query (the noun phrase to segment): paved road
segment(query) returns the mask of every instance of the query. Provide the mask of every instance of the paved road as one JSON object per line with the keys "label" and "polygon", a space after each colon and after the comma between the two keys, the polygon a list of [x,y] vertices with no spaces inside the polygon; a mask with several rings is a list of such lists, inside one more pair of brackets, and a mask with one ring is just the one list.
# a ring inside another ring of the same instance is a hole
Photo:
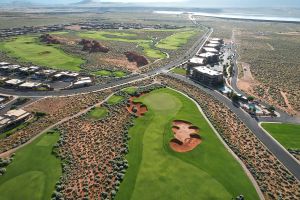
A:
{"label": "paved road", "polygon": [[187,77],[171,73],[167,73],[168,75],[181,80],[195,87],[199,88],[203,91],[215,97],[219,101],[223,103],[232,111],[238,116],[240,120],[244,122],[247,126],[257,137],[261,141],[278,159],[299,181],[300,179],[300,166],[293,156],[289,153],[283,148],[259,127],[258,122],[255,118],[253,118],[248,114],[244,112],[241,108],[237,107],[227,98],[223,96],[223,95],[216,91],[198,84],[187,78]]}

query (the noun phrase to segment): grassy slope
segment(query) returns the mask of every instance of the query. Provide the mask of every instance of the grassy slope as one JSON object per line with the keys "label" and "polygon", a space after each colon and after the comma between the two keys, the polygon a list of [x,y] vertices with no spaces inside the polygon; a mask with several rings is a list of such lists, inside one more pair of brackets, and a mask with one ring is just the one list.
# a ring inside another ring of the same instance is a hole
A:
{"label": "grassy slope", "polygon": [[95,75],[100,76],[107,76],[120,77],[118,78],[126,76],[126,73],[122,71],[112,71],[114,72],[107,70],[102,70],[98,71],[92,73]]}
{"label": "grassy slope", "polygon": [[61,169],[60,160],[51,154],[53,146],[59,139],[59,135],[57,132],[53,134],[44,134],[30,144],[24,147],[17,151],[16,155],[13,162],[7,167],[7,171],[5,175],[0,178],[0,200],[17,200],[21,199],[28,200],[26,199],[35,200],[46,200],[50,199],[52,192],[53,194],[55,184],[58,180],[61,175]]}
{"label": "grassy slope", "polygon": [[37,65],[47,66],[56,69],[68,70],[73,71],[80,71],[80,66],[85,61],[80,58],[75,56],[69,55],[58,49],[53,46],[49,46],[40,44],[36,41],[37,38],[33,36],[20,36],[13,40],[1,43],[0,45],[0,49],[8,52],[8,54],[21,60],[21,61],[30,62]]}
{"label": "grassy slope", "polygon": [[158,59],[162,59],[166,57],[166,55],[162,52],[151,47],[151,40],[149,39],[136,39],[137,34],[131,33],[122,33],[118,32],[102,31],[85,31],[87,32],[82,32],[78,33],[79,36],[83,38],[95,39],[99,40],[110,41],[116,41],[123,42],[136,43],[141,47],[142,47],[144,52],[147,57]]}
{"label": "grassy slope", "polygon": [[93,109],[89,112],[88,113],[88,117],[92,118],[90,119],[94,119],[98,120],[101,119],[107,115],[108,111],[106,108],[101,107],[97,107]]}
{"label": "grassy slope", "polygon": [[163,59],[167,57],[166,54],[165,54],[159,50],[154,49],[151,47],[151,43],[140,43],[139,46],[143,48],[143,50],[146,55],[147,56],[151,58],[159,59]]}
{"label": "grassy slope", "polygon": [[[247,199],[259,199],[254,188],[239,164],[228,152],[221,143],[201,114],[194,103],[180,94],[168,89],[160,89],[141,97],[139,101],[143,102],[147,106],[149,110],[144,117],[136,119],[134,127],[130,129],[129,153],[127,157],[130,166],[121,185],[119,192],[117,195],[117,200],[156,199],[176,199],[180,200],[203,199],[229,199],[243,193]],[[192,151],[187,153],[176,153],[169,148],[169,142],[173,135],[171,128],[171,122],[176,119],[187,120],[200,128],[200,134],[203,140],[202,144]]]}
{"label": "grassy slope", "polygon": [[137,90],[139,88],[135,87],[126,87],[128,88],[123,88],[125,89],[121,90],[129,94],[134,94]]}
{"label": "grassy slope", "polygon": [[124,97],[116,95],[114,95],[110,97],[107,102],[108,104],[112,105],[116,104],[120,102],[124,99]]}
{"label": "grassy slope", "polygon": [[85,32],[79,32],[78,35],[83,38],[95,39],[99,40],[110,41],[129,42],[141,43],[145,42],[149,42],[149,40],[137,39],[134,38],[137,36],[136,34],[115,32],[105,31],[87,31]]}
{"label": "grassy slope", "polygon": [[300,149],[300,125],[292,124],[288,124],[270,123],[262,123],[262,127],[267,131],[280,143],[286,148],[289,149]]}
{"label": "grassy slope", "polygon": [[173,69],[172,72],[180,75],[186,75],[186,70],[182,68],[177,67]]}
{"label": "grassy slope", "polygon": [[189,39],[196,34],[196,31],[185,31],[183,32],[179,32],[172,35],[166,38],[161,40],[156,46],[156,47],[164,49],[173,50],[175,50],[179,48],[183,45],[186,44]]}

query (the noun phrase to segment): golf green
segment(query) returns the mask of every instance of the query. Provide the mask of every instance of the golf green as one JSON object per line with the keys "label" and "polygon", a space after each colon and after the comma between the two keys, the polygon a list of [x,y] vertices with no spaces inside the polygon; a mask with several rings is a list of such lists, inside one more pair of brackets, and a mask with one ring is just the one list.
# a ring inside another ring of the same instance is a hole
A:
{"label": "golf green", "polygon": [[286,148],[289,149],[300,149],[300,124],[296,124],[276,123],[261,123],[262,127],[269,133],[280,143]]}
{"label": "golf green", "polygon": [[88,117],[95,120],[98,120],[102,119],[108,114],[108,110],[106,108],[102,107],[96,107],[94,108],[88,112]]}
{"label": "golf green", "polygon": [[133,33],[116,32],[108,31],[87,31],[85,32],[79,32],[78,35],[79,36],[83,38],[87,38],[92,39],[107,41],[115,41],[120,42],[135,43],[140,47],[142,48],[145,55],[151,58],[158,59],[162,59],[166,58],[166,55],[158,49],[154,49],[151,45],[153,41],[152,40],[148,38],[144,39],[137,38],[137,34]]}
{"label": "golf green", "polygon": [[176,74],[183,75],[185,76],[187,72],[187,70],[179,67],[177,67],[172,70],[170,71]]}
{"label": "golf green", "polygon": [[36,36],[21,36],[14,39],[0,43],[0,50],[4,50],[9,55],[18,59],[25,62],[30,62],[34,64],[48,67],[56,69],[75,71],[81,71],[80,65],[84,63],[85,61],[79,57],[67,54],[53,45],[49,46],[49,45],[39,43]]}
{"label": "golf green", "polygon": [[122,96],[114,95],[110,97],[107,102],[108,104],[113,105],[117,104],[123,100],[125,98]]}
{"label": "golf green", "polygon": [[7,168],[6,173],[2,176],[0,176],[0,200],[46,200],[50,199],[53,192],[55,188],[55,184],[59,179],[62,173],[60,160],[51,154],[54,144],[58,141],[59,137],[59,132],[54,132],[50,134],[44,134],[26,146],[22,148],[17,151],[13,161]]}
{"label": "golf green", "polygon": [[[126,158],[130,164],[116,197],[117,200],[151,200],[155,199],[164,200],[194,200],[230,199],[242,194],[248,199],[254,200],[259,198],[254,187],[240,165],[227,150],[223,145],[199,111],[196,105],[192,101],[181,94],[169,89],[159,89],[145,95],[136,100],[147,106],[148,112],[142,117],[135,119],[135,124],[130,130],[129,153]],[[173,151],[169,146],[169,141],[174,137],[171,129],[173,120],[184,120],[190,122],[200,129],[199,133],[201,137],[202,143],[190,152],[180,153]]]}
{"label": "golf green", "polygon": [[188,31],[185,31],[176,33],[166,38],[161,40],[156,46],[157,47],[162,49],[175,50],[181,47],[188,42],[188,41],[192,36],[196,35],[197,32],[192,30]]}

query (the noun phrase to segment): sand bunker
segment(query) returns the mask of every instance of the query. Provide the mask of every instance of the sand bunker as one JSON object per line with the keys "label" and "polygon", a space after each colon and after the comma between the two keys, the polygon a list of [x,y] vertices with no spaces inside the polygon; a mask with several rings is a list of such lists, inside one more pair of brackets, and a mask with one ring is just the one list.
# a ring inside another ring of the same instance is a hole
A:
{"label": "sand bunker", "polygon": [[192,150],[202,142],[200,135],[198,134],[199,128],[195,126],[188,122],[180,120],[175,120],[174,122],[173,120],[173,125],[172,130],[174,134],[175,139],[174,137],[170,142],[170,146],[174,151],[179,152],[187,152]]}
{"label": "sand bunker", "polygon": [[146,113],[148,111],[146,106],[141,103],[138,103],[134,102],[134,98],[135,99],[139,97],[134,97],[134,96],[129,98],[129,104],[127,105],[127,109],[130,113],[135,115],[139,117],[143,116],[145,112]]}

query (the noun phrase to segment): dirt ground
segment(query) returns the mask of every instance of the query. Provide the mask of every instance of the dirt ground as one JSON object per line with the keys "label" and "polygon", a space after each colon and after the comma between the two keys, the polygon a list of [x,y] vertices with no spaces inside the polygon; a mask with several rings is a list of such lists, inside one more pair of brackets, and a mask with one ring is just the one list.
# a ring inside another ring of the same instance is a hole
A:
{"label": "dirt ground", "polygon": [[175,138],[170,141],[170,146],[174,151],[179,152],[187,152],[192,150],[199,145],[202,141],[200,137],[197,133],[199,129],[191,124],[191,123],[179,120],[175,120],[174,122],[173,120],[173,125],[172,129]]}
{"label": "dirt ground", "polygon": [[276,34],[284,35],[295,36],[299,36],[300,34],[300,32],[281,32]]}
{"label": "dirt ground", "polygon": [[285,104],[286,104],[288,109],[291,111],[293,111],[294,110],[290,104],[288,98],[287,99],[287,94],[285,92],[281,91],[280,92],[281,94],[284,99]]}
{"label": "dirt ground", "polygon": [[272,51],[274,51],[275,50],[273,46],[269,43],[266,44],[270,47],[271,52]]}
{"label": "dirt ground", "polygon": [[238,88],[246,93],[255,97],[259,99],[265,100],[267,102],[271,105],[275,105],[288,113],[298,116],[300,116],[300,113],[296,112],[289,102],[288,98],[286,93],[282,91],[280,93],[283,98],[286,105],[285,107],[278,105],[278,103],[276,103],[276,101],[269,96],[259,97],[255,91],[254,90],[255,87],[258,86],[263,87],[266,92],[266,94],[269,89],[269,88],[265,86],[256,80],[254,78],[252,74],[251,73],[251,67],[248,63],[240,62],[241,65],[242,63],[243,75],[240,79],[239,77],[237,84]]}
{"label": "dirt ground", "polygon": [[101,59],[102,61],[103,62],[109,64],[114,65],[120,68],[124,68],[134,72],[139,71],[139,69],[136,64],[135,62],[129,62],[127,59],[127,58],[121,56],[118,58],[105,58]]}
{"label": "dirt ground", "polygon": [[248,63],[239,63],[242,64],[243,73],[243,77],[242,77],[239,79],[238,80],[237,85],[239,89],[245,91],[247,93],[253,93],[253,90],[254,86],[258,85],[258,83],[253,77],[251,73],[250,66]]}
{"label": "dirt ground", "polygon": [[77,25],[73,25],[71,26],[66,26],[65,29],[69,30],[73,30],[77,31],[81,30],[81,26]]}
{"label": "dirt ground", "polygon": [[[139,98],[137,97],[130,97],[129,102],[130,102],[129,106],[126,107],[126,108],[128,111],[129,112],[136,115],[136,116],[140,117],[142,116],[148,111],[146,106],[140,103],[134,103],[134,99]],[[136,112],[133,112],[133,109],[136,109]]]}

